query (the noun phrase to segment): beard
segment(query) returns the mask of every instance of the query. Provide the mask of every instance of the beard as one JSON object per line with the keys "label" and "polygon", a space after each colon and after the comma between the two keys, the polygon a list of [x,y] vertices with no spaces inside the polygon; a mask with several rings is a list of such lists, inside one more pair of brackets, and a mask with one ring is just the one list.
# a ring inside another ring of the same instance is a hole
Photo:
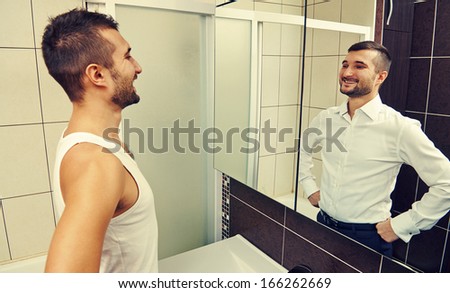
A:
{"label": "beard", "polygon": [[359,97],[364,96],[372,92],[372,85],[370,85],[366,82],[364,83],[360,83],[358,82],[353,88],[349,89],[347,89],[343,88],[343,83],[344,83],[340,78],[339,82],[340,86],[340,92],[343,94],[353,98],[355,97]]}
{"label": "beard", "polygon": [[136,78],[136,76],[132,79],[128,79],[121,77],[119,73],[115,71],[112,71],[112,77],[116,85],[116,89],[112,97],[112,102],[119,106],[122,110],[123,109],[130,105],[138,103],[140,99],[139,95],[135,91],[133,86],[133,82]]}

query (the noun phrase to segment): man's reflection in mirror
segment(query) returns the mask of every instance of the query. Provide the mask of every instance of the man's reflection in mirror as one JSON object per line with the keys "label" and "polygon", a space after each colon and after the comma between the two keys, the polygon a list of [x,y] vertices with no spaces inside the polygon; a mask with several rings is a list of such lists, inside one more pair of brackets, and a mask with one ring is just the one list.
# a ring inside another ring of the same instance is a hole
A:
{"label": "man's reflection in mirror", "polygon": [[[398,239],[408,242],[415,235],[434,226],[450,209],[450,162],[424,133],[419,122],[404,116],[392,108],[384,104],[379,94],[379,89],[388,75],[391,59],[388,49],[370,40],[354,44],[350,47],[339,72],[340,92],[348,96],[348,100],[341,105],[324,110],[310,122],[310,128],[303,132],[300,153],[300,182],[312,205],[319,207],[318,221],[366,245],[387,256],[392,256],[392,243]],[[429,191],[407,211],[392,218],[390,211],[392,203],[390,196],[395,186],[397,176],[402,164],[407,164],[413,167],[422,179],[429,187]],[[322,159],[322,176],[319,188],[311,171],[313,166],[312,155],[320,150]]]}

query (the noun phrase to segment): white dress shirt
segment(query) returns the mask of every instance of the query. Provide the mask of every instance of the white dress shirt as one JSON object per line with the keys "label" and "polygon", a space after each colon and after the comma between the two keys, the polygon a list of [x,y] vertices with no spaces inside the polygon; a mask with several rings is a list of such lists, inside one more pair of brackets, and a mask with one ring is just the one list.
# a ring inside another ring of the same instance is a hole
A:
{"label": "white dress shirt", "polygon": [[313,166],[312,154],[320,149],[322,160],[322,172],[320,186],[320,208],[337,220],[350,223],[377,223],[390,218],[391,200],[390,195],[394,188],[401,165],[405,163],[413,167],[425,183],[429,186],[429,190],[420,201],[414,203],[410,209],[391,220],[392,227],[397,236],[406,242],[421,231],[429,229],[450,210],[450,162],[434,145],[421,130],[419,122],[404,116],[383,103],[378,95],[356,111],[352,120],[348,114],[347,103],[325,110],[312,120],[310,126],[302,135],[300,158],[300,181],[306,194],[310,195],[319,190],[311,171]]}

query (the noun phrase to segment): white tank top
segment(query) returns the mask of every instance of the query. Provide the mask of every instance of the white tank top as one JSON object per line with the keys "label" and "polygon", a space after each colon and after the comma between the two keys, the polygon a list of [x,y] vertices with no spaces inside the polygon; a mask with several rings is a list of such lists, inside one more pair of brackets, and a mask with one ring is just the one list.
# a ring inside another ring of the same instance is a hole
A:
{"label": "white tank top", "polygon": [[136,202],[131,208],[116,217],[112,218],[106,232],[101,259],[100,272],[158,272],[158,258],[157,256],[158,232],[153,193],[147,181],[139,169],[135,161],[117,144],[94,134],[82,132],[73,133],[61,138],[57,148],[53,178],[54,178],[54,191],[53,195],[57,220],[59,221],[65,206],[61,192],[59,175],[61,162],[68,150],[78,143],[86,142],[98,145],[110,150],[122,163],[134,179],[137,185],[139,194]]}

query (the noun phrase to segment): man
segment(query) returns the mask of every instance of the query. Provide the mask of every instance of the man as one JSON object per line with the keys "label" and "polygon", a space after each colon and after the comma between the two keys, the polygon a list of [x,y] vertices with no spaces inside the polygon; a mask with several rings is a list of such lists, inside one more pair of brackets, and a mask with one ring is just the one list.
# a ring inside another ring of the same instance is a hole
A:
{"label": "man", "polygon": [[[392,256],[392,242],[399,238],[406,242],[421,231],[429,229],[450,209],[450,162],[433,144],[422,131],[419,122],[405,117],[381,102],[378,90],[388,75],[391,58],[386,48],[372,41],[364,41],[350,46],[339,73],[340,91],[349,97],[342,105],[325,110],[312,120],[310,127],[303,133],[300,160],[300,181],[312,205],[320,207],[318,221],[388,256]],[[422,180],[429,186],[429,190],[420,201],[413,204],[411,209],[393,218],[390,213],[391,203],[390,195],[395,186],[396,178],[403,162],[415,168]],[[312,165],[312,154],[320,150],[323,164],[321,184],[319,189],[311,172]]]}
{"label": "man", "polygon": [[140,100],[132,83],[143,70],[131,55],[131,47],[118,31],[118,24],[111,18],[105,15],[80,9],[76,9],[52,18],[43,35],[42,47],[44,59],[50,73],[64,89],[72,102],[73,110],[68,126],[65,130],[58,145],[54,175],[54,200],[58,221],[48,253],[45,272],[157,272],[157,246],[158,236],[153,194],[151,189],[132,158],[125,150],[118,136],[118,129],[121,118],[121,113],[124,108]]}

